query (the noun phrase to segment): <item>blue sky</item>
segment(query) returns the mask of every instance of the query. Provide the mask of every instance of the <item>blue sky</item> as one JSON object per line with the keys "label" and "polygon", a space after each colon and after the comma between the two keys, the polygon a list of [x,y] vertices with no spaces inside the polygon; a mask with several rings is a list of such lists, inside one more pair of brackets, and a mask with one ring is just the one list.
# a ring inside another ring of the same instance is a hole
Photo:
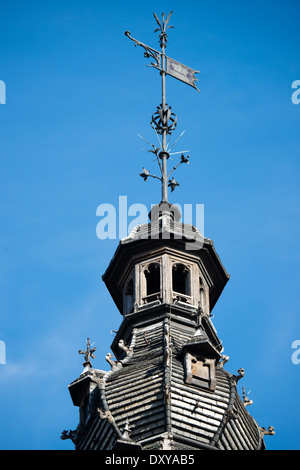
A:
{"label": "blue sky", "polygon": [[6,83],[6,105],[0,105],[0,316],[0,340],[6,344],[6,364],[0,364],[0,449],[72,449],[72,442],[59,440],[62,429],[76,429],[79,410],[73,406],[66,386],[82,372],[82,357],[77,354],[89,336],[97,348],[94,367],[107,370],[108,365],[104,359],[112,341],[111,331],[119,327],[121,318],[101,279],[117,245],[118,240],[99,240],[96,235],[97,207],[105,202],[118,206],[118,196],[127,195],[128,204],[143,203],[149,207],[160,200],[159,184],[154,179],[145,183],[138,174],[142,167],[157,171],[138,133],[153,143],[156,138],[149,124],[151,116],[160,102],[160,79],[157,71],[147,68],[142,48],[135,48],[123,32],[130,29],[132,36],[155,48],[159,47],[152,13],[173,12],[167,50],[169,56],[201,72],[198,84],[202,94],[172,78],[167,78],[167,101],[179,118],[175,137],[186,130],[176,150],[190,149],[190,165],[180,167],[176,176],[180,184],[170,202],[205,205],[205,235],[214,240],[216,249],[231,278],[214,310],[214,324],[230,359],[226,369],[233,373],[242,366],[246,373],[238,387],[245,387],[254,403],[249,410],[261,427],[275,426],[276,436],[264,438],[268,449],[299,449],[299,406],[300,366],[291,362],[293,340],[300,340],[299,301],[299,188],[300,106],[292,103],[292,82],[300,79],[300,56],[299,1],[252,2],[224,1],[107,2],[62,0],[49,2],[8,2],[1,4],[0,53],[0,79]]}

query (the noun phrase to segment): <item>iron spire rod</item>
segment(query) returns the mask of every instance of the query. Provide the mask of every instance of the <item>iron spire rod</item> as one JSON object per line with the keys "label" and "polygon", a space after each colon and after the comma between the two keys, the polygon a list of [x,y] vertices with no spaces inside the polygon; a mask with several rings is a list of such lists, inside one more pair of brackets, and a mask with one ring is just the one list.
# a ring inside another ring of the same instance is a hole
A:
{"label": "iron spire rod", "polygon": [[[173,191],[179,184],[174,177],[170,180],[168,180],[171,173],[182,163],[189,163],[188,158],[183,155],[186,151],[182,152],[180,164],[174,166],[169,175],[167,169],[167,161],[170,156],[170,150],[184,133],[184,131],[168,151],[169,141],[167,144],[167,135],[171,136],[177,125],[177,116],[171,111],[171,107],[166,102],[166,75],[169,75],[197,89],[195,85],[195,75],[197,71],[178,62],[166,56],[165,52],[168,39],[167,30],[174,27],[168,24],[173,11],[171,11],[167,17],[162,13],[162,20],[159,19],[157,15],[153,13],[158,27],[154,32],[159,32],[159,40],[161,52],[152,48],[132,37],[129,31],[125,31],[125,35],[137,46],[141,46],[144,50],[144,56],[153,59],[149,67],[153,67],[160,71],[161,79],[161,85],[162,101],[152,116],[151,125],[155,132],[159,142],[159,148],[149,143],[152,148],[149,152],[155,153],[161,173],[161,178],[155,175],[151,175],[144,167],[140,175],[146,182],[149,177],[161,180],[161,202],[168,203],[168,186]],[[161,143],[158,135],[162,136]]]}
{"label": "iron spire rod", "polygon": [[[167,151],[166,145],[167,131],[166,126],[163,127],[162,142],[162,152],[160,153],[160,157],[162,161],[162,202],[168,202],[168,188],[167,165],[167,159],[169,155]],[[166,34],[164,36],[162,31],[161,50],[162,48],[161,59],[161,66],[162,88],[162,109],[164,110],[166,106],[166,72],[165,65],[166,59],[165,52],[166,42],[165,44]]]}
{"label": "iron spire rod", "polygon": [[160,40],[161,54],[161,69],[160,73],[162,78],[162,102],[161,109],[163,118],[162,121],[162,150],[159,155],[162,162],[162,179],[161,177],[162,185],[162,202],[168,202],[168,186],[167,163],[167,159],[169,158],[169,154],[167,151],[167,143],[168,121],[171,113],[167,111],[166,98],[166,57],[165,50],[167,43],[167,29],[172,28],[172,26],[167,26],[169,22],[172,12],[172,10],[165,20],[165,14],[163,13],[161,22],[155,13],[154,14],[155,19],[158,25],[158,27],[155,32],[160,30],[160,34],[159,36]]}

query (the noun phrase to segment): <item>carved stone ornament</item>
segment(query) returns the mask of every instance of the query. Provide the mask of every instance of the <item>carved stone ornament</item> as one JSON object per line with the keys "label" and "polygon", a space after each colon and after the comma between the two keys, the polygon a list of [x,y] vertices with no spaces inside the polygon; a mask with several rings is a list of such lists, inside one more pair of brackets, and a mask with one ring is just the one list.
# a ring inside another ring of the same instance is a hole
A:
{"label": "carved stone ornament", "polygon": [[250,400],[245,391],[245,387],[243,387],[243,391],[242,398],[243,396],[243,401],[245,408],[248,406],[252,405],[253,404],[253,400]]}
{"label": "carved stone ornament", "polygon": [[117,361],[113,360],[112,361],[112,357],[114,357],[112,353],[108,353],[105,357],[106,360],[110,365],[113,370],[118,364]]}
{"label": "carved stone ornament", "polygon": [[127,418],[123,431],[122,436],[122,440],[130,440],[130,438],[131,430],[129,426],[129,422],[128,418]]}
{"label": "carved stone ornament", "polygon": [[225,422],[229,422],[229,421],[238,419],[239,415],[239,412],[237,411],[231,410],[233,409],[228,409],[225,413]]}
{"label": "carved stone ornament", "polygon": [[101,419],[106,419],[111,423],[113,419],[110,411],[109,410],[105,411],[104,411],[100,408],[97,409],[97,410],[99,414]]}
{"label": "carved stone ornament", "polygon": [[76,430],[63,430],[61,436],[59,437],[63,440],[71,439],[73,441],[71,442],[75,442],[76,434]]}
{"label": "carved stone ornament", "polygon": [[171,354],[170,345],[170,329],[168,324],[166,322],[164,325],[164,352],[165,366],[168,367],[170,366],[170,352]]}
{"label": "carved stone ornament", "polygon": [[244,369],[242,368],[241,368],[237,370],[238,374],[239,375],[233,375],[231,378],[232,382],[233,381],[236,385],[240,379],[244,377],[245,373]]}
{"label": "carved stone ornament", "polygon": [[126,356],[128,356],[132,354],[133,350],[133,348],[126,345],[123,339],[121,339],[118,344],[119,347],[124,351]]}
{"label": "carved stone ornament", "polygon": [[161,450],[172,450],[173,448],[173,438],[172,434],[165,432],[167,433],[162,434],[162,439]]}
{"label": "carved stone ornament", "polygon": [[225,355],[222,355],[221,358],[220,362],[218,364],[219,367],[221,368],[225,367],[224,366],[229,360],[230,359],[229,356]]}
{"label": "carved stone ornament", "polygon": [[271,426],[267,429],[263,427],[260,427],[261,436],[264,437],[266,435],[275,435],[275,430],[273,426]]}

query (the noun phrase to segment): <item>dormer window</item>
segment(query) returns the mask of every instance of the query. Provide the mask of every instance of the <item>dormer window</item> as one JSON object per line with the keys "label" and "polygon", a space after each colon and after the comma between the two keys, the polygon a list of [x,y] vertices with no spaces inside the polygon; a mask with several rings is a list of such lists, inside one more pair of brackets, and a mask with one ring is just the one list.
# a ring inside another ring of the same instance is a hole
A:
{"label": "dormer window", "polygon": [[208,390],[214,391],[216,387],[215,368],[215,359],[202,357],[197,354],[193,354],[186,352],[184,360],[185,368],[185,382],[189,384],[195,385]]}
{"label": "dormer window", "polygon": [[180,263],[175,263],[172,268],[172,282],[173,298],[185,302],[189,302],[191,297],[191,291],[190,270],[185,265]]}

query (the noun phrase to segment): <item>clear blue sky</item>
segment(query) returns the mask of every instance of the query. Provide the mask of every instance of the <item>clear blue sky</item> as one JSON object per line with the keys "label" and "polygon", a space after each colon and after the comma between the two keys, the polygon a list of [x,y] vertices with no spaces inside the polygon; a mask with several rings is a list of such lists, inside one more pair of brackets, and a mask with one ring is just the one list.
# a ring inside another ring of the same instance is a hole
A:
{"label": "clear blue sky", "polygon": [[89,335],[97,348],[94,367],[107,370],[108,366],[104,358],[113,339],[110,332],[119,328],[121,318],[101,279],[117,245],[117,240],[99,240],[96,235],[96,208],[103,203],[118,204],[119,195],[127,195],[129,203],[159,203],[160,189],[155,179],[144,183],[138,174],[142,167],[156,168],[137,133],[154,142],[155,136],[149,125],[152,114],[160,103],[160,81],[157,71],[147,68],[142,48],[136,48],[124,35],[124,31],[155,48],[159,47],[152,14],[173,11],[167,53],[171,57],[202,72],[198,84],[202,94],[172,78],[167,79],[167,100],[178,117],[177,135],[186,130],[177,149],[190,149],[191,164],[180,168],[176,177],[180,183],[171,202],[205,204],[205,235],[214,240],[216,249],[231,278],[214,310],[214,324],[230,359],[225,368],[233,373],[240,367],[245,368],[245,377],[239,384],[239,392],[244,385],[254,403],[249,410],[261,427],[275,426],[276,436],[264,438],[268,449],[300,449],[299,412],[300,366],[292,363],[292,341],[300,340],[299,299],[299,193],[300,106],[291,103],[292,82],[300,79],[300,9],[298,1],[192,1],[112,2],[59,0],[39,2],[2,2],[0,37],[0,79],[6,83],[6,105],[0,105],[0,313],[0,340],[6,343],[6,364],[0,364],[0,449],[72,449],[72,442],[59,440],[62,429],[76,429],[79,410],[73,406],[66,386],[82,372],[82,357],[77,353]]}

